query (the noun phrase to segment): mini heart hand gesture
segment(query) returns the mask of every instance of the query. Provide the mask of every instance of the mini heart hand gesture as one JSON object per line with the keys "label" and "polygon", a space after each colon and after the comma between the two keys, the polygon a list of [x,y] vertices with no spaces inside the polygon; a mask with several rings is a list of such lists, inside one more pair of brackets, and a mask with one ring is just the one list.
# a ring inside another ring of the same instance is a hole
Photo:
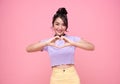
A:
{"label": "mini heart hand gesture", "polygon": [[[60,36],[56,36],[52,38],[47,41],[47,45],[52,46],[59,48],[63,48],[69,46],[71,46],[73,42],[73,41],[70,40],[64,36],[58,37]],[[64,40],[64,42],[65,42],[63,46],[58,46],[54,43],[58,40]]]}

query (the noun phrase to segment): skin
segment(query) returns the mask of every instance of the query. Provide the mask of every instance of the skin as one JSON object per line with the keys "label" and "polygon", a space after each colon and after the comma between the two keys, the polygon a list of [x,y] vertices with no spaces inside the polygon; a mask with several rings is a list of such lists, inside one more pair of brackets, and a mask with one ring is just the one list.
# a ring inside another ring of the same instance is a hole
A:
{"label": "skin", "polygon": [[58,17],[55,21],[53,25],[54,25],[53,28],[54,31],[56,35],[59,35],[57,36],[64,34],[66,30],[66,25],[65,27],[64,23],[61,18]]}
{"label": "skin", "polygon": [[[92,50],[90,51],[94,50],[94,45],[91,43],[83,39],[82,39],[78,42],[74,42],[70,40],[64,36],[59,37],[59,35],[61,35],[65,33],[66,31],[66,25],[65,27],[64,23],[61,18],[58,17],[58,19],[57,17],[53,25],[53,29],[55,33],[57,36],[53,37],[47,41],[45,42],[39,42],[28,45],[26,49],[27,52],[31,52],[40,51],[41,50],[42,51],[45,46],[53,46],[59,48],[63,48],[67,46],[75,46],[82,49],[87,50]],[[64,40],[65,42],[65,44],[64,45],[60,47],[55,45],[55,41],[59,39],[60,40]]]}

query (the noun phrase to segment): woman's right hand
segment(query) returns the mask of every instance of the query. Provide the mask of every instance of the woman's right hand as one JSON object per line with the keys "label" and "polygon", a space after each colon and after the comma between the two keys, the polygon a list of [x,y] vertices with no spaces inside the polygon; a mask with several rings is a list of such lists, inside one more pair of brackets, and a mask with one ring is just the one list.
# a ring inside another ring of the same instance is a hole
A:
{"label": "woman's right hand", "polygon": [[26,51],[29,52],[42,51],[44,50],[42,49],[46,46],[53,46],[59,48],[59,47],[55,45],[55,41],[61,38],[58,36],[56,36],[50,39],[45,42],[39,42],[31,44],[26,47]]}
{"label": "woman's right hand", "polygon": [[60,37],[58,36],[56,36],[46,41],[47,45],[49,46],[53,46],[59,48],[59,47],[55,45],[56,40],[60,39]]}

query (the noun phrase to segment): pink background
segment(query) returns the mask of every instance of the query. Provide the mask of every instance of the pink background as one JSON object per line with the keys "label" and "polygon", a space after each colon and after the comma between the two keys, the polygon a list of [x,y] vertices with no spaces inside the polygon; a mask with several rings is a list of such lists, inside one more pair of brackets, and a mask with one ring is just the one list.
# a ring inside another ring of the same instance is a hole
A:
{"label": "pink background", "polygon": [[86,51],[81,49],[77,49],[75,55],[75,62],[77,70],[81,80],[81,84],[120,84],[120,60],[119,62],[120,56],[119,48],[120,38],[120,1],[118,0],[62,0],[8,0],[0,0],[0,84],[49,84],[49,79],[51,72],[50,62],[48,54],[46,52],[26,53],[25,49],[27,45],[38,41],[45,38],[51,37],[54,33],[51,28],[52,23],[51,25],[53,15],[59,7],[66,7],[68,11],[69,25],[68,34],[82,37],[87,40],[91,42],[96,46],[95,51]]}

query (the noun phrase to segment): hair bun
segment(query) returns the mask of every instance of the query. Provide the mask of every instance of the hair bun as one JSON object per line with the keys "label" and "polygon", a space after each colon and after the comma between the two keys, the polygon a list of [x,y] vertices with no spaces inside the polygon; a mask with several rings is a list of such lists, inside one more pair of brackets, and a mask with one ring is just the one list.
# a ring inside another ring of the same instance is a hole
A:
{"label": "hair bun", "polygon": [[67,14],[67,10],[63,7],[64,8],[59,8],[57,12],[55,13],[60,14],[65,14],[66,15]]}

